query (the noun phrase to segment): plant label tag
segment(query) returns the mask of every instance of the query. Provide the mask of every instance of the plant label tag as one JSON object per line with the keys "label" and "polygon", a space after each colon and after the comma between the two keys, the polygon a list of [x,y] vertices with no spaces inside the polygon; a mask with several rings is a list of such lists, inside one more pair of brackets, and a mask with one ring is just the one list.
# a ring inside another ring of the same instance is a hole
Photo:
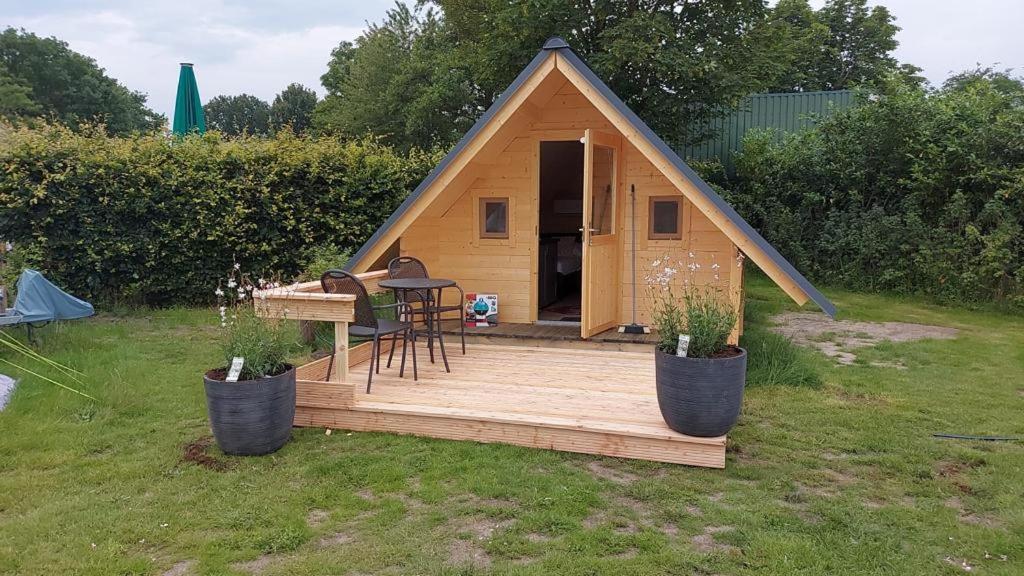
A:
{"label": "plant label tag", "polygon": [[244,358],[240,357],[234,357],[226,379],[226,381],[231,382],[237,382],[239,378],[241,370],[243,366],[244,362]]}
{"label": "plant label tag", "polygon": [[688,352],[688,348],[690,341],[690,336],[681,334],[678,337],[678,341],[676,355],[682,357],[686,357]]}

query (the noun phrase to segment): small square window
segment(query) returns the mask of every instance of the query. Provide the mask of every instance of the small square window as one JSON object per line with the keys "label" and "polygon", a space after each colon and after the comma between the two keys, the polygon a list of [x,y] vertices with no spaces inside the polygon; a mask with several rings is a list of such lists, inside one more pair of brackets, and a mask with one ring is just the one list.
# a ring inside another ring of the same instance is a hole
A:
{"label": "small square window", "polygon": [[649,240],[678,240],[682,238],[682,199],[674,197],[651,197],[649,215]]}
{"label": "small square window", "polygon": [[508,228],[508,198],[480,198],[480,238],[489,238],[506,239],[509,237]]}

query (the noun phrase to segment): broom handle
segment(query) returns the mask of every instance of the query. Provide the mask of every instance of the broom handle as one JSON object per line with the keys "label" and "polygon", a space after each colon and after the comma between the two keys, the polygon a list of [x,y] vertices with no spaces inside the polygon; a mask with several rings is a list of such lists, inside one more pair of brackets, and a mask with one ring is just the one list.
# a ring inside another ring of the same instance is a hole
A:
{"label": "broom handle", "polygon": [[632,319],[632,324],[635,325],[637,320],[636,315],[637,310],[636,291],[636,212],[635,184],[631,184],[632,240]]}

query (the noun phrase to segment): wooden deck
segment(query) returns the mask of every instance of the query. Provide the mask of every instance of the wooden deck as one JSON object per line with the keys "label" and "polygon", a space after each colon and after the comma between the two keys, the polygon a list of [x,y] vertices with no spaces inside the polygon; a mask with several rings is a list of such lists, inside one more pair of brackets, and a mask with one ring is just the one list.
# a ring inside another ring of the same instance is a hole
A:
{"label": "wooden deck", "polygon": [[445,372],[442,363],[430,364],[424,344],[418,347],[420,363],[419,381],[412,380],[411,361],[404,379],[399,379],[397,363],[375,375],[371,394],[365,394],[366,357],[353,349],[352,366],[347,383],[323,382],[324,361],[313,362],[300,369],[296,421],[297,426],[313,426],[360,431],[381,431],[449,439],[505,443],[532,447],[721,468],[725,461],[725,437],[695,438],[673,432],[662,422],[655,395],[653,353],[600,350],[564,350],[547,348],[469,344],[465,357],[460,353],[456,338],[447,339],[451,374]]}

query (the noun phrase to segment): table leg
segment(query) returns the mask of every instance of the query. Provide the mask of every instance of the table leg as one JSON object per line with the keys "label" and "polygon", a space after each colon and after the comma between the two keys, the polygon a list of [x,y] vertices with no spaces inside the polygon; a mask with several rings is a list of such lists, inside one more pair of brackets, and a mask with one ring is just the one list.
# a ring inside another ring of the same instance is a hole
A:
{"label": "table leg", "polygon": [[441,307],[441,303],[442,289],[438,288],[437,299],[435,307],[437,311],[436,325],[437,329],[437,337],[442,358],[445,366],[446,372],[450,373],[450,368],[447,359],[443,341],[443,328],[440,309]]}
{"label": "table leg", "polygon": [[[423,302],[424,310],[424,317],[427,325],[428,347],[430,362],[434,363],[435,361],[433,343],[433,316],[430,310],[430,299],[428,295],[427,302]],[[427,293],[432,295],[432,291],[428,290]]]}

